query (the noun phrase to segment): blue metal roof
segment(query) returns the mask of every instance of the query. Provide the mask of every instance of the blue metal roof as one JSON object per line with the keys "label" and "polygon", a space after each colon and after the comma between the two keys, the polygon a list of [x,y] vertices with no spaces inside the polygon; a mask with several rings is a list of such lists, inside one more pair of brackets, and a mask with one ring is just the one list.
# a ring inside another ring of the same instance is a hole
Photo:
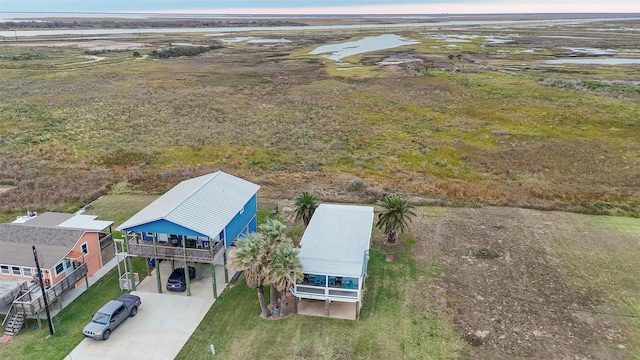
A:
{"label": "blue metal roof", "polygon": [[169,222],[215,239],[229,222],[242,210],[244,206],[257,192],[260,186],[245,180],[223,172],[220,171],[183,181],[119,226],[117,229],[122,230],[153,232],[165,233],[154,229],[154,224]]}

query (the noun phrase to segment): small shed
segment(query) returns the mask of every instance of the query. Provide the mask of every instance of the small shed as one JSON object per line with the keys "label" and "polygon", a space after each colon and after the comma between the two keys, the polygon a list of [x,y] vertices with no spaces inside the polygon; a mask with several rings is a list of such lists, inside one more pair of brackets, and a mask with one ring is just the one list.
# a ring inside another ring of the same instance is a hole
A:
{"label": "small shed", "polygon": [[355,318],[357,319],[362,303],[362,297],[367,267],[374,214],[374,208],[370,206],[361,206],[330,204],[321,204],[316,210],[302,238],[299,256],[302,265],[304,276],[303,282],[294,285],[293,293],[299,299],[325,300],[325,316],[329,316],[331,302],[350,303],[354,304]]}
{"label": "small shed", "polygon": [[[223,252],[226,266],[226,251],[240,235],[257,231],[257,192],[260,186],[224,172],[220,171],[181,182],[118,227],[117,229],[127,231],[128,255],[152,258],[156,260],[182,260],[186,268],[188,262],[211,264],[213,279],[215,283],[215,268],[212,260],[219,252]],[[162,292],[160,272],[156,271],[158,284],[158,292]],[[189,280],[187,276],[187,293],[189,296]],[[228,276],[225,269],[225,279],[228,283]],[[217,296],[214,283],[214,298]]]}

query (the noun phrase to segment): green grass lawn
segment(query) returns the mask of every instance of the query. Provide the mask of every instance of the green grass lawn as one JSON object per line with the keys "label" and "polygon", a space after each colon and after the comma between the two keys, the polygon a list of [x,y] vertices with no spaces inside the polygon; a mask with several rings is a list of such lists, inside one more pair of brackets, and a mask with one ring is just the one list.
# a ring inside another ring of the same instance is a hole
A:
{"label": "green grass lawn", "polygon": [[266,320],[259,317],[260,310],[255,289],[248,288],[243,278],[235,285],[230,287],[220,296],[176,359],[202,359],[210,356],[210,343],[215,345],[217,359],[373,359],[450,359],[464,357],[467,351],[465,343],[457,333],[449,316],[426,306],[430,299],[426,292],[429,281],[428,276],[414,272],[412,262],[389,263],[385,261],[386,255],[380,251],[372,250],[370,259],[365,296],[360,321],[354,321],[297,315],[278,320]]}

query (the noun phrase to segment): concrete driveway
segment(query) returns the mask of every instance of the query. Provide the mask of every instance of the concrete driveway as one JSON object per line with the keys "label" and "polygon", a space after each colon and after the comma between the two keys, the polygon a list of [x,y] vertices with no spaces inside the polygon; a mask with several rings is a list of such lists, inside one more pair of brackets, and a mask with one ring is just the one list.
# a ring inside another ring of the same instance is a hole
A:
{"label": "concrete driveway", "polygon": [[112,360],[135,359],[174,359],[210,308],[214,300],[200,297],[174,296],[169,295],[136,291],[131,293],[141,297],[142,303],[136,316],[127,320],[113,332],[107,341],[84,339],[65,359],[72,360],[97,359]]}
{"label": "concrete driveway", "polygon": [[[163,290],[162,294],[157,293],[157,286],[155,270],[146,278],[142,282],[132,294],[140,296],[142,303],[136,317],[127,319],[121,326],[114,330],[107,341],[84,339],[64,360],[91,360],[95,359],[108,360],[145,359],[174,359],[202,320],[214,302],[213,295],[210,268],[207,264],[199,266],[196,279],[192,283],[192,296],[187,296],[181,292],[167,292],[164,286],[171,271],[171,262],[161,262],[160,267]],[[216,274],[218,294],[222,292],[226,286],[224,279],[224,269],[220,264],[216,264]]]}

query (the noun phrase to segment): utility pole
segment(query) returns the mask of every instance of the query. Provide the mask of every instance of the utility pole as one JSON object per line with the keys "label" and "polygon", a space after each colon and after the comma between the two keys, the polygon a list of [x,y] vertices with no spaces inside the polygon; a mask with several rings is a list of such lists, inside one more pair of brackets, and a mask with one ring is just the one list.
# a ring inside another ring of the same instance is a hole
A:
{"label": "utility pole", "polygon": [[48,323],[49,325],[50,335],[54,335],[55,331],[54,330],[52,321],[49,309],[48,301],[45,289],[40,266],[35,245],[33,245],[32,248],[34,256],[38,278],[40,285],[44,302]]}

